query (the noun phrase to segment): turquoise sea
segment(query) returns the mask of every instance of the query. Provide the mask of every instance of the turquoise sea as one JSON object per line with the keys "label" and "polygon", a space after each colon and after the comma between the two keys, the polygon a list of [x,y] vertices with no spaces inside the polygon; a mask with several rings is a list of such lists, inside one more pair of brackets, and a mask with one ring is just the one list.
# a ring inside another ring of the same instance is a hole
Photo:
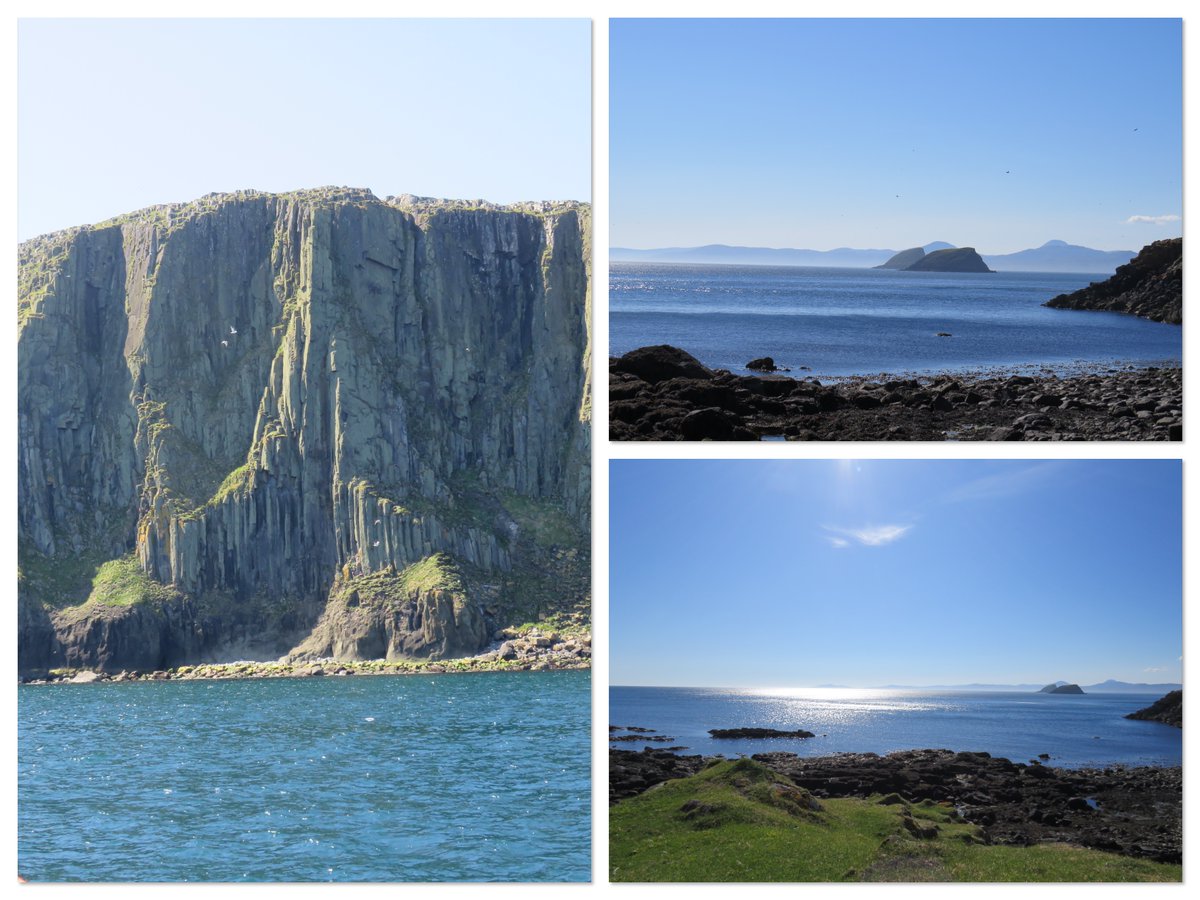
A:
{"label": "turquoise sea", "polygon": [[[705,688],[611,687],[609,721],[613,725],[649,728],[673,740],[648,746],[684,746],[688,754],[737,756],[777,750],[815,757],[842,752],[886,752],[926,748],[984,752],[1025,763],[1044,753],[1050,754],[1049,765],[1070,767],[1124,765],[1182,765],[1182,731],[1164,724],[1124,719],[1125,714],[1150,706],[1161,695],[1117,693],[1062,695],[1021,692],[880,690],[830,688],[738,690]],[[717,740],[707,734],[710,728],[760,727],[814,732],[811,739]],[[613,742],[613,748],[640,750],[646,742]]]}
{"label": "turquoise sea", "polygon": [[745,374],[745,362],[767,355],[797,376],[830,377],[884,373],[925,374],[946,371],[1093,370],[1115,365],[1179,365],[1182,357],[1182,328],[1117,313],[1047,309],[1044,301],[1103,279],[1103,275],[1007,272],[987,274],[921,273],[870,269],[613,263],[610,270],[610,354],[616,356],[645,345],[670,344],[685,349],[707,365]]}
{"label": "turquoise sea", "polygon": [[18,858],[20,874],[31,881],[586,881],[590,879],[590,672],[560,672],[19,686]]}

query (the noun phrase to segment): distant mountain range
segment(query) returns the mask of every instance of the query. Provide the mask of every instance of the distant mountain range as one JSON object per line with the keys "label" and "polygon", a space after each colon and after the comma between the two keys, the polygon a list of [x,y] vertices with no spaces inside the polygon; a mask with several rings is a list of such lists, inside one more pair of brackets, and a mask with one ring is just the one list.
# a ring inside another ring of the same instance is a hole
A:
{"label": "distant mountain range", "polygon": [[[870,268],[883,265],[899,251],[888,249],[860,249],[844,247],[826,251],[784,248],[746,247],[716,244],[703,246],[649,249],[610,248],[610,262],[646,262]],[[996,271],[1058,272],[1110,274],[1135,256],[1135,251],[1101,251],[1052,239],[1039,247],[1006,254],[980,254],[988,266]],[[946,242],[936,241],[922,246],[926,253],[956,247]]]}

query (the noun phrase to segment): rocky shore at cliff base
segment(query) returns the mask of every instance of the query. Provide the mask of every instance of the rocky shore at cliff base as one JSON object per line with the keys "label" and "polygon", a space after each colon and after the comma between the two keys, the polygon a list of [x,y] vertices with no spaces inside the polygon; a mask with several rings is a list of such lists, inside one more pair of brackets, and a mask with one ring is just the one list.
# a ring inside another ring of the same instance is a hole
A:
{"label": "rocky shore at cliff base", "polygon": [[155,681],[228,680],[258,678],[294,678],[298,677],[443,674],[506,671],[546,671],[591,669],[592,643],[590,631],[562,634],[554,630],[534,628],[525,630],[505,629],[485,652],[469,657],[436,660],[416,659],[341,660],[335,659],[281,659],[274,661],[240,661],[189,665],[151,671],[123,670],[115,673],[73,668],[62,668],[20,675],[19,682],[25,684],[71,683],[77,684]]}

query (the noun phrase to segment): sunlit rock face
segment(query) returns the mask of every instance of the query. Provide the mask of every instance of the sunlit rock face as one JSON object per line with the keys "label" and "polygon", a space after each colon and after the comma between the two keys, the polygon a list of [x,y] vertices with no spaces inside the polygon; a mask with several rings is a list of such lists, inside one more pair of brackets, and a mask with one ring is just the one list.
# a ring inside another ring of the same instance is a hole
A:
{"label": "sunlit rock face", "polygon": [[148,209],[106,223],[38,237],[20,246],[18,375],[20,667],[147,668],[197,660],[301,655],[444,656],[476,652],[498,628],[555,612],[587,613],[590,503],[590,208],[577,203],[494,205],[404,197],[381,200],[364,190],[320,189],[283,195],[242,192]]}

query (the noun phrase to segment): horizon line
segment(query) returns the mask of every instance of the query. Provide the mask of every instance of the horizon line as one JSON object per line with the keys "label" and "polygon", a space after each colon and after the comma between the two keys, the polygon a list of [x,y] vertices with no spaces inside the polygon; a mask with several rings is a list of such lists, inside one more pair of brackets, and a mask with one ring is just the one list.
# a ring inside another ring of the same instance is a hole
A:
{"label": "horizon line", "polygon": [[[725,690],[925,690],[949,688],[992,687],[1030,687],[1038,685],[1067,684],[1076,684],[1083,686],[1082,682],[1071,682],[1060,679],[1047,682],[974,682],[957,684],[903,685],[881,685],[861,686],[832,684],[818,685],[735,685],[693,684],[650,684],[610,683],[607,687],[662,688],[687,688]],[[1113,678],[1090,683],[1093,687],[1110,683],[1137,686],[1162,687],[1166,686],[1182,688],[1183,682],[1172,680],[1157,682],[1134,682]]]}
{"label": "horizon line", "polygon": [[[774,246],[710,242],[701,244],[647,247],[638,247],[623,245],[609,245],[609,251],[627,251],[640,252],[696,250],[706,248],[727,248],[739,250],[763,250],[779,252],[833,253],[840,251],[897,253],[903,251],[885,247],[856,247],[845,245],[827,249],[817,249],[812,247]],[[1074,243],[1060,238],[1051,238],[1035,246],[1026,246],[1016,250],[996,251],[985,251],[972,246],[981,256],[998,256],[1009,255],[1030,250],[1042,249],[1048,243],[1059,241],[1065,245],[1105,253],[1135,253],[1139,251],[1126,248],[1107,249]],[[1183,236],[1179,233],[1162,236],[1154,239],[1161,240]],[[902,248],[905,250],[926,247],[924,243]],[[972,245],[955,245],[956,249],[961,249]],[[926,243],[950,243],[938,240]]]}

